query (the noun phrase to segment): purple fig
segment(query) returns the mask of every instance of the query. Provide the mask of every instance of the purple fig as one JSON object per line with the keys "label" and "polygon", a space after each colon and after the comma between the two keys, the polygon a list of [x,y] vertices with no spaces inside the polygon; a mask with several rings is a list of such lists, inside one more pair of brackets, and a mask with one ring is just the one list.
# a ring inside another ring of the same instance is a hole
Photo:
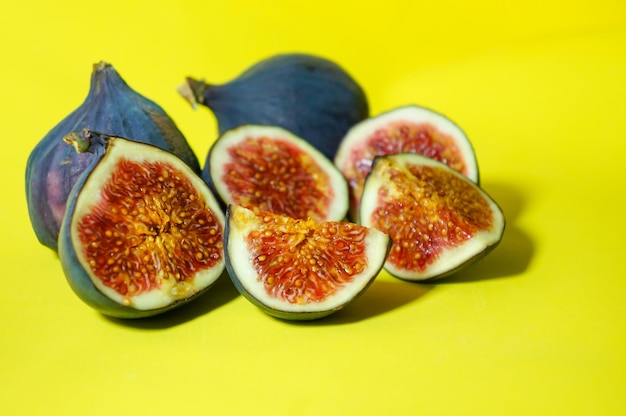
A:
{"label": "purple fig", "polygon": [[200,167],[197,159],[185,138],[173,121],[159,105],[130,88],[110,63],[100,62],[93,66],[89,92],[83,103],[49,131],[33,150],[28,159],[26,169],[26,190],[29,214],[33,228],[40,242],[56,251],[60,226],[66,207],[67,198],[78,177],[91,163],[94,156],[91,152],[77,153],[62,140],[69,132],[86,128],[117,136],[132,137],[134,141],[148,143],[173,153],[179,157],[196,172],[200,173]]}

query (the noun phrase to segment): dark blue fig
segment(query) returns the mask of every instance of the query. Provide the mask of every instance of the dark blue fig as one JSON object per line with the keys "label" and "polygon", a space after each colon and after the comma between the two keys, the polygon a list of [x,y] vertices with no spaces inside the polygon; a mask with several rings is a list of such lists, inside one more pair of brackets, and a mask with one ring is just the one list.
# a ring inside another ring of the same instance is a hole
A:
{"label": "dark blue fig", "polygon": [[247,124],[268,125],[281,127],[308,141],[332,161],[341,140],[350,127],[369,116],[369,107],[365,92],[352,76],[336,63],[321,57],[305,54],[280,54],[263,60],[252,66],[236,78],[222,85],[213,85],[189,77],[179,91],[195,107],[197,103],[206,106],[215,114],[220,134],[239,126]]}
{"label": "dark blue fig", "polygon": [[30,219],[37,237],[42,244],[56,250],[59,228],[65,209],[67,198],[79,175],[91,164],[93,157],[92,153],[76,153],[63,140],[63,136],[72,131],[87,128],[116,136],[131,137],[136,141],[148,143],[176,154],[196,172],[200,173],[200,167],[197,159],[185,138],[173,121],[159,105],[133,90],[120,76],[113,66],[101,61],[93,67],[89,92],[83,103],[48,132],[44,138],[38,143],[30,155],[26,167],[26,192]]}
{"label": "dark blue fig", "polygon": [[114,137],[85,129],[79,132],[70,132],[64,139],[69,150],[80,154],[88,152],[92,155],[91,164],[78,178],[69,196],[59,235],[58,254],[67,280],[74,292],[89,306],[106,315],[122,318],[139,318],[159,314],[195,299],[211,287],[225,270],[224,247],[225,217],[216,199],[202,179],[184,162],[173,154],[158,147],[120,137]]}

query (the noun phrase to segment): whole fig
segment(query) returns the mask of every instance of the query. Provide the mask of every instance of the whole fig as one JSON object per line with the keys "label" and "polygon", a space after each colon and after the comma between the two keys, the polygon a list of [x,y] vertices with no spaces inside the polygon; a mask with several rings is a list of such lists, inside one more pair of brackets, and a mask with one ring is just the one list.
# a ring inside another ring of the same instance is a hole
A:
{"label": "whole fig", "polygon": [[65,211],[67,198],[79,175],[91,164],[93,153],[77,153],[63,141],[63,137],[71,131],[87,128],[118,136],[131,137],[136,141],[151,144],[176,154],[196,172],[200,173],[200,167],[197,159],[185,138],[173,121],[159,105],[135,91],[123,80],[111,64],[101,61],[93,66],[90,88],[87,96],[83,103],[49,131],[33,150],[28,159],[26,169],[26,190],[29,213],[32,225],[39,241],[44,245],[56,250],[60,225]]}
{"label": "whole fig", "polygon": [[244,124],[268,125],[281,127],[308,141],[332,161],[341,140],[350,127],[369,116],[369,106],[365,92],[352,76],[335,62],[314,55],[292,53],[272,56],[256,63],[236,78],[222,85],[208,84],[201,80],[189,78],[178,91],[195,107],[197,103],[208,107],[216,116],[220,134]]}

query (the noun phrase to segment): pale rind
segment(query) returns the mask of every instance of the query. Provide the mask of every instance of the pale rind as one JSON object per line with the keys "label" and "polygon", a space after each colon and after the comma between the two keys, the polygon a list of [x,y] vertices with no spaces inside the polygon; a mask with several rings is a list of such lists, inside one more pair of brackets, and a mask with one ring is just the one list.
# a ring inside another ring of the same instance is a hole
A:
{"label": "pale rind", "polygon": [[392,123],[402,121],[419,124],[430,124],[443,134],[453,137],[466,163],[467,172],[466,176],[474,182],[478,182],[479,176],[474,150],[464,131],[457,125],[444,115],[430,109],[414,105],[406,105],[366,119],[354,125],[343,138],[334,160],[335,165],[343,172],[349,171],[352,167],[345,164],[351,164],[350,155],[360,141],[366,140],[376,131]]}
{"label": "pale rind", "polygon": [[[482,230],[463,243],[453,248],[448,248],[442,251],[437,261],[423,272],[397,268],[391,262],[387,261],[384,267],[391,275],[407,280],[425,280],[440,277],[456,269],[492,247],[498,244],[502,237],[505,226],[505,218],[502,211],[495,201],[483,190],[477,185],[472,182],[468,181],[481,195],[489,205],[493,216],[492,227],[488,230]],[[365,226],[374,227],[371,217],[378,204],[378,188],[385,187],[390,193],[399,192],[396,185],[385,176],[385,169],[376,169],[376,163],[366,180],[360,206],[360,223]],[[467,180],[464,176],[440,162],[417,154],[404,153],[385,156],[385,158],[395,160],[398,164],[409,163],[437,167],[461,178]]]}
{"label": "pale rind", "polygon": [[229,190],[221,179],[225,174],[224,166],[233,161],[228,150],[249,138],[259,138],[263,137],[276,138],[290,142],[301,149],[306,153],[313,156],[318,165],[328,176],[333,189],[332,199],[328,209],[328,215],[324,218],[316,219],[320,221],[339,221],[345,219],[348,208],[348,188],[346,180],[331,160],[305,140],[280,127],[249,124],[234,128],[225,132],[213,145],[211,149],[210,174],[213,179],[213,185],[217,192],[227,205],[234,203]]}
{"label": "pale rind", "polygon": [[[110,138],[107,152],[92,172],[78,195],[70,226],[71,241],[79,242],[77,226],[83,216],[91,212],[91,208],[100,202],[101,197],[100,191],[115,170],[116,165],[122,158],[136,162],[156,162],[167,163],[181,171],[201,195],[224,230],[225,217],[215,198],[210,192],[205,183],[190,168],[174,155],[155,148],[127,140]],[[193,280],[193,285],[164,284],[161,288],[130,297],[123,296],[105,285],[92,271],[80,247],[80,243],[74,243],[74,250],[78,260],[95,287],[108,298],[122,305],[139,310],[148,310],[157,309],[168,306],[179,300],[190,297],[213,284],[223,272],[225,267],[224,257],[212,268],[197,272]]]}
{"label": "pale rind", "polygon": [[238,281],[246,292],[257,301],[266,307],[280,312],[297,313],[310,313],[336,310],[353,300],[357,296],[376,278],[384,263],[388,252],[389,236],[375,229],[369,229],[366,238],[366,255],[368,259],[368,265],[363,272],[354,276],[352,281],[327,298],[322,302],[314,302],[306,304],[294,304],[269,295],[266,291],[260,277],[253,266],[253,256],[245,239],[248,234],[257,228],[258,219],[252,211],[239,206],[231,206],[231,215],[229,225],[228,243],[225,250],[232,255],[229,257],[237,259],[230,264]]}

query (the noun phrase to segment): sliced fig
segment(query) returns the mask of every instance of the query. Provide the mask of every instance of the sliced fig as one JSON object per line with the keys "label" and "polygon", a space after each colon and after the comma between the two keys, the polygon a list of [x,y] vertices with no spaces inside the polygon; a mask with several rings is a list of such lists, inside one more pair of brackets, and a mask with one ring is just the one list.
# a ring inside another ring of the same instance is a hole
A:
{"label": "sliced fig", "polygon": [[465,134],[458,126],[445,116],[430,109],[412,105],[397,108],[362,121],[351,128],[341,142],[334,161],[347,180],[350,192],[350,211],[352,219],[357,220],[356,216],[365,178],[371,167],[374,157],[382,155],[401,153],[417,153],[437,160],[460,172],[475,182],[479,181],[478,167],[473,147]]}
{"label": "sliced fig", "polygon": [[248,124],[279,126],[308,141],[332,161],[340,141],[352,125],[369,116],[369,105],[364,91],[354,78],[335,62],[315,55],[296,53],[274,55],[257,62],[233,80],[221,85],[210,84],[191,78],[179,88],[179,92],[195,107],[200,104],[210,109],[216,117],[220,134],[235,127]]}
{"label": "sliced fig", "polygon": [[496,202],[475,183],[448,166],[436,160],[414,153],[405,153],[375,157],[371,171],[365,181],[360,208],[361,224],[378,229],[392,237],[393,245],[384,268],[391,274],[402,279],[415,281],[443,277],[484,256],[500,242],[505,229],[505,217]]}
{"label": "sliced fig", "polygon": [[103,314],[123,318],[138,318],[158,314],[194,299],[211,286],[224,271],[223,237],[225,226],[224,214],[217,201],[201,178],[178,157],[154,146],[86,130],[69,134],[65,138],[79,153],[91,152],[95,161],[79,178],[71,192],[59,236],[59,255],[65,275],[71,287],[83,301]]}
{"label": "sliced fig", "polygon": [[316,221],[342,220],[346,217],[348,206],[348,193],[346,181],[332,162],[307,142],[284,129],[275,126],[245,125],[228,131],[219,137],[211,147],[203,173],[205,179],[221,198],[225,205],[235,204],[250,208],[256,208],[301,219],[311,218]]}
{"label": "sliced fig", "polygon": [[240,293],[252,303],[268,314],[282,319],[307,320],[321,318],[339,310],[357,298],[373,281],[381,270],[390,247],[390,237],[379,231],[348,222],[316,222],[310,219],[303,220],[232,205],[226,211],[226,233],[225,246],[226,266],[232,280]]}

